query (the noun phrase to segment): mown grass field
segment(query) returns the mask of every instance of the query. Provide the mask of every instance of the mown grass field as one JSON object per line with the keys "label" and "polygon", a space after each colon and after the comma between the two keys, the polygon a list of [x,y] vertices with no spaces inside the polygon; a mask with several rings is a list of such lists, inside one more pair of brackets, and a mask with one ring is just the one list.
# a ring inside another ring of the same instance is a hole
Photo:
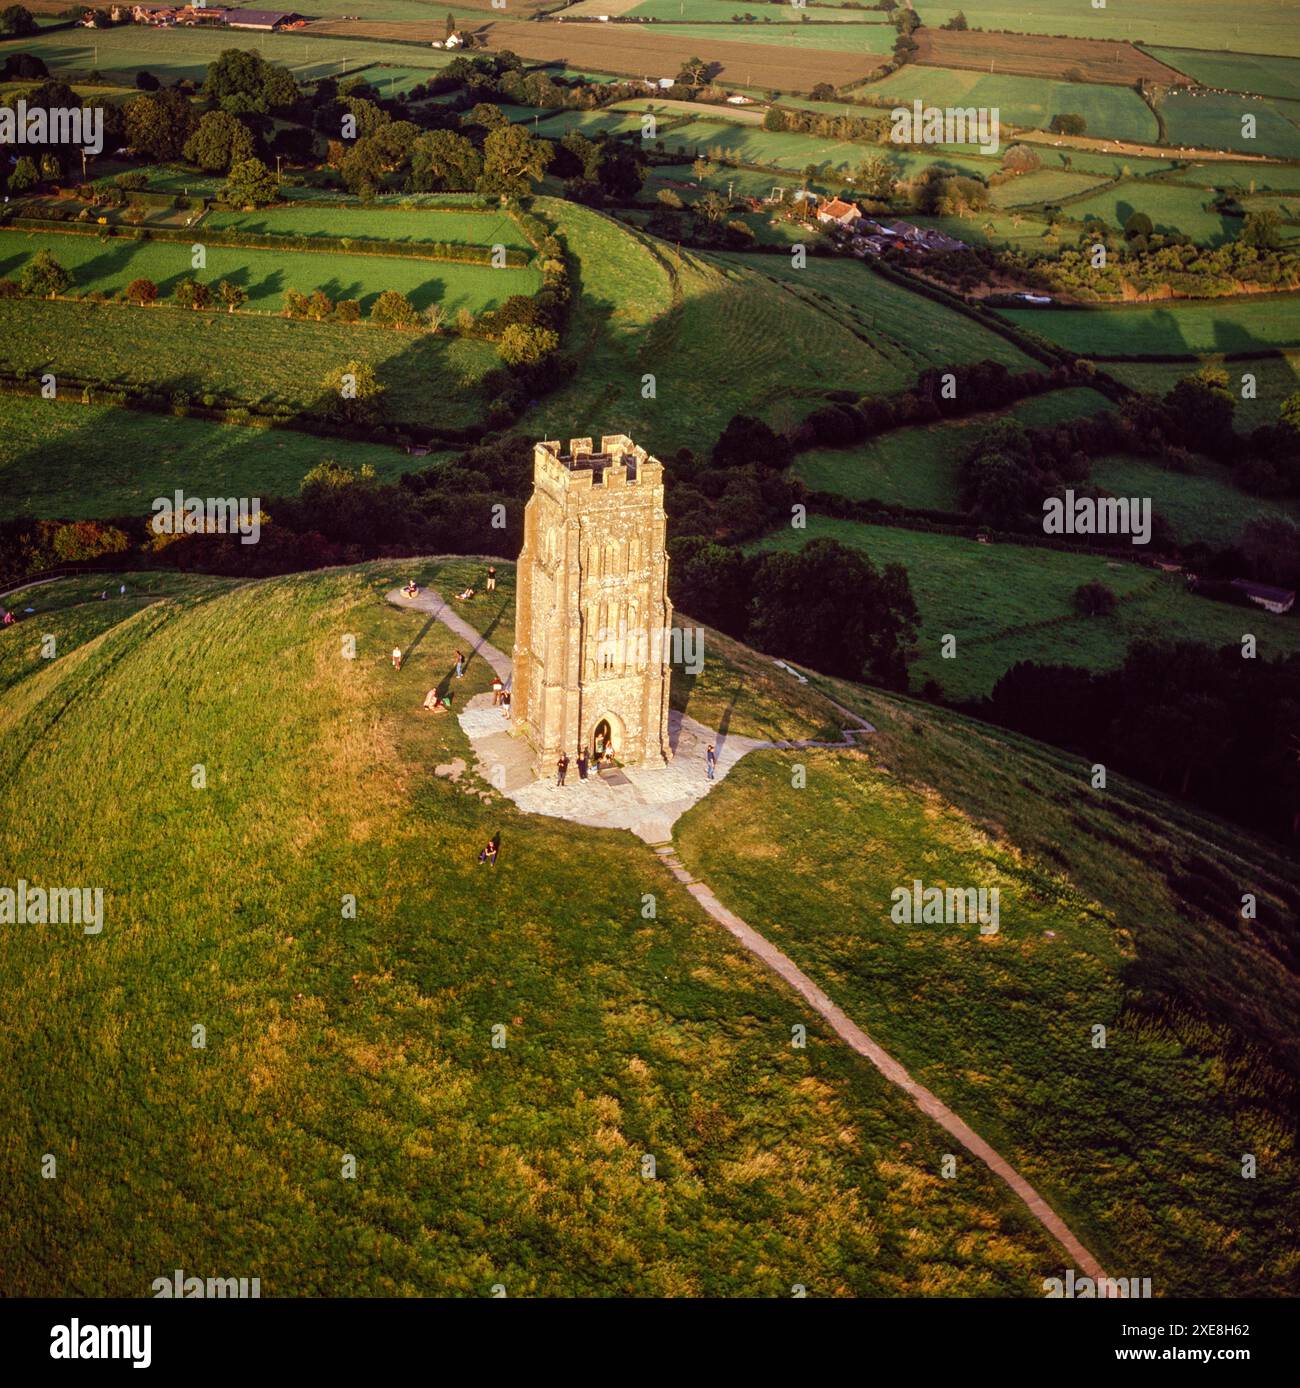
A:
{"label": "mown grass field", "polygon": [[1248,53],[1221,51],[1208,51],[1203,48],[1154,48],[1149,50],[1159,59],[1207,86],[1283,98],[1300,99],[1300,57],[1269,56],[1266,52]]}
{"label": "mown grass field", "polygon": [[17,279],[28,260],[42,249],[49,251],[73,276],[72,292],[120,293],[137,277],[149,278],[159,286],[161,300],[170,296],[182,280],[192,275],[213,286],[225,278],[241,286],[247,294],[246,309],[277,313],[285,307],[285,292],[324,290],[332,300],[357,299],[366,314],[381,291],[392,289],[406,294],[418,311],[436,304],[454,316],[462,307],[476,316],[503,303],[512,294],[532,295],[540,286],[541,276],[532,269],[427,260],[413,257],[238,247],[211,244],[206,247],[206,269],[193,271],[189,242],[135,241],[119,236],[103,242],[93,233],[40,232],[0,230],[0,275]]}
{"label": "mown grass field", "polygon": [[[773,23],[797,21],[798,13],[790,6],[765,3],[739,4],[734,0],[640,0],[630,8],[622,9],[621,13],[634,18],[650,18],[665,22],[680,19],[702,22],[713,21],[739,31],[747,38],[759,25],[731,25],[731,17],[736,14],[751,13],[760,24],[770,18]],[[803,13],[819,23],[836,22],[888,24],[887,17],[876,11],[840,8],[828,3],[816,3],[806,7]],[[585,0],[567,12],[578,14],[616,13],[608,0]],[[615,5],[622,6],[626,0],[612,0]]]}
{"label": "mown grass field", "polygon": [[[796,1281],[814,1295],[1037,1295],[1062,1258],[1003,1185],[977,1165],[944,1182],[938,1164],[952,1143],[879,1075],[813,1024],[805,1050],[791,1048],[791,1025],[812,1022],[805,1008],[744,955],[633,836],[523,815],[462,769],[471,749],[457,723],[419,712],[424,690],[449,676],[455,637],[417,611],[392,609],[380,596],[412,572],[449,590],[482,570],[474,560],[365,566],[243,585],[168,578],[168,597],[146,604],[134,574],[125,600],[96,601],[93,579],[30,590],[37,618],[0,633],[0,811],[4,814],[3,881],[102,884],[106,925],[97,938],[61,926],[15,932],[0,967],[9,1023],[1,1032],[4,1204],[0,1272],[11,1294],[140,1295],[169,1266],[260,1276],[263,1296],[356,1295],[569,1295],[787,1295]],[[486,689],[490,672],[474,660],[457,693]],[[498,866],[478,866],[478,848],[499,832]],[[36,629],[57,635],[57,659],[39,659]],[[40,1179],[44,1152],[57,1157],[58,1179]],[[387,662],[394,643],[408,652],[400,675]],[[357,660],[341,658],[343,635],[356,636]],[[642,917],[643,892],[656,896],[654,921]]]}
{"label": "mown grass field", "polygon": [[540,437],[569,437],[579,421],[619,420],[621,428],[660,455],[681,446],[706,450],[735,413],[761,414],[784,427],[802,417],[831,388],[884,392],[904,387],[926,364],[993,357],[1020,368],[1029,363],[1010,343],[962,316],[878,278],[857,263],[811,258],[803,271],[789,271],[784,259],[702,254],[670,247],[587,209],[539,198],[542,213],[560,219],[569,254],[574,258],[580,290],[564,345],[581,363],[575,380],[540,401],[517,426]]}
{"label": "mown grass field", "polygon": [[205,215],[200,227],[252,232],[327,237],[363,242],[368,239],[483,246],[504,245],[509,248],[528,249],[528,244],[514,219],[498,211],[480,212],[392,207],[310,206],[264,208],[253,213],[220,208]]}
{"label": "mown grass field", "polygon": [[1151,497],[1153,511],[1170,522],[1180,542],[1202,541],[1220,547],[1234,540],[1249,521],[1260,516],[1286,516],[1300,519],[1300,503],[1293,500],[1277,500],[1249,495],[1233,485],[1229,469],[1207,459],[1196,458],[1191,474],[1162,468],[1148,458],[1111,456],[1093,460],[1090,481],[1114,495]]}
{"label": "mown grass field", "polygon": [[[1281,403],[1300,388],[1300,353],[1280,353],[1273,356],[1233,362],[1218,362],[1229,376],[1229,387],[1236,398],[1234,419],[1238,428],[1249,430],[1264,424],[1275,423]],[[1184,377],[1206,363],[1193,361],[1168,363],[1138,362],[1105,363],[1103,369],[1125,385],[1163,397]],[[1245,376],[1253,377],[1254,398],[1245,398],[1242,393],[1248,386]]]}
{"label": "mown grass field", "polygon": [[857,500],[871,499],[922,509],[958,511],[957,476],[962,457],[989,424],[1000,418],[1013,418],[1027,427],[1041,427],[1099,412],[1111,406],[1107,398],[1089,388],[1073,388],[1025,399],[1001,414],[891,431],[861,446],[845,449],[822,448],[797,455],[793,470],[812,490],[832,492]]}
{"label": "mown grass field", "polygon": [[1073,83],[907,64],[894,73],[859,88],[860,94],[908,103],[918,98],[927,104],[943,107],[985,107],[998,109],[1001,123],[1024,127],[1046,128],[1055,114],[1076,113],[1086,118],[1088,135],[1140,142],[1154,142],[1159,131],[1154,116],[1136,92],[1126,87]]}
{"label": "mown grass field", "polygon": [[326,458],[358,469],[366,464],[386,480],[438,462],[437,456],[413,459],[395,448],[342,439],[324,439],[291,430],[271,431],[81,403],[77,400],[0,396],[0,519],[26,513],[44,518],[92,519],[122,515],[148,515],[152,499],[181,487],[189,495],[269,496],[296,493],[303,475]]}
{"label": "mown grass field", "polygon": [[[1300,128],[1296,124],[1300,103],[1214,92],[1182,92],[1164,97],[1160,105],[1170,145],[1230,150],[1287,159],[1300,159]],[[1249,135],[1243,128],[1244,116],[1254,116],[1256,124],[1254,135]]]}
{"label": "mown grass field", "polygon": [[1147,354],[1179,356],[1255,351],[1300,346],[1300,295],[1260,295],[1252,298],[1153,305],[1121,306],[1083,310],[1048,309],[1040,310],[1007,309],[999,311],[1007,320],[1026,330],[1036,332],[1083,356],[1118,357]]}
{"label": "mown grass field", "polygon": [[[1151,1277],[1153,1296],[1287,1294],[1291,1286],[1295,1159],[1277,1057],[1295,1051],[1296,985],[1271,947],[1291,927],[1284,899],[1297,891],[1283,855],[1112,775],[1105,793],[1091,791],[1083,761],[930,707],[834,681],[813,681],[869,719],[877,731],[856,754],[793,751],[745,761],[679,823],[676,840],[683,861],[731,907],[783,949],[923,1083],[963,1114],[1031,1179],[1108,1269]],[[917,879],[928,885],[999,889],[999,933],[982,937],[975,925],[894,924],[891,893]],[[1248,937],[1233,921],[1236,882],[1257,877],[1273,884],[1267,931]],[[1267,1186],[1240,1179],[1241,1152],[1266,1150]],[[805,766],[806,784],[792,789],[794,762]],[[1093,1048],[1097,1025],[1107,1028],[1105,1049]],[[970,1159],[958,1154],[957,1180],[970,1171]]]}
{"label": "mown grass field", "polygon": [[384,407],[388,420],[461,428],[480,418],[483,406],[480,382],[498,361],[492,345],[481,340],[254,316],[172,310],[143,310],[127,305],[12,300],[0,302],[0,363],[29,376],[48,371],[60,378],[92,377],[106,383],[135,383],[158,389],[231,397],[246,404],[267,403],[307,409],[320,403],[323,377],[353,359],[370,364],[387,390]]}
{"label": "mown grass field", "polygon": [[1293,8],[1288,0],[1259,0],[1247,6],[1225,6],[1217,0],[1179,0],[1173,7],[1164,0],[1130,0],[1100,8],[1078,4],[1076,0],[1033,0],[1027,7],[1012,0],[973,0],[963,8],[971,25],[985,29],[1122,40],[1152,44],[1181,44],[1201,49],[1225,49],[1248,53],[1279,53],[1300,56],[1300,39],[1295,30]]}
{"label": "mown grass field", "polygon": [[[1300,650],[1300,629],[1295,622],[1192,596],[1186,590],[1182,576],[1084,554],[1009,544],[983,545],[963,537],[842,521],[813,515],[802,532],[786,527],[749,545],[752,550],[800,549],[807,541],[825,536],[864,551],[878,568],[895,561],[906,566],[921,619],[916,659],[909,667],[914,689],[933,679],[953,700],[988,695],[999,677],[1017,661],[1028,660],[1107,670],[1121,663],[1128,645],[1139,638],[1199,640],[1214,647],[1239,644],[1243,630],[1257,634],[1260,653],[1270,658]],[[1111,617],[1091,618],[1077,616],[1070,601],[1076,588],[1087,581],[1102,581],[1120,600]],[[956,636],[956,658],[941,657],[942,636]],[[1135,558],[1145,557],[1135,545]]]}

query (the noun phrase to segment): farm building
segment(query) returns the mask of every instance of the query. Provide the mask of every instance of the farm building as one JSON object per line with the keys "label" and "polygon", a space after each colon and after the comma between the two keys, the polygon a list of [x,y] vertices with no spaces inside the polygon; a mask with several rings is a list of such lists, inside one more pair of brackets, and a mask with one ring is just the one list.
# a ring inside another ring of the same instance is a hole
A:
{"label": "farm building", "polygon": [[1244,594],[1249,600],[1272,614],[1279,615],[1286,613],[1293,607],[1296,596],[1294,590],[1288,590],[1243,579],[1234,579],[1231,586]]}
{"label": "farm building", "polygon": [[852,226],[862,215],[860,209],[854,204],[835,198],[823,203],[817,210],[817,219],[824,224],[833,223],[846,229]]}
{"label": "farm building", "polygon": [[275,31],[303,23],[303,17],[295,12],[286,12],[241,9],[227,11],[226,20],[228,27],[261,31]]}

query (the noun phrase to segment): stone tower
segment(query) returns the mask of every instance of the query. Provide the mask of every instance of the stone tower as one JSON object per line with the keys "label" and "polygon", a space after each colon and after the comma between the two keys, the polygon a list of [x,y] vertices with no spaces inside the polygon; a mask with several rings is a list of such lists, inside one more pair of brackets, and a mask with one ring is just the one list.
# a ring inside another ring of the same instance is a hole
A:
{"label": "stone tower", "polygon": [[571,757],[612,741],[615,760],[631,767],[663,766],[672,755],[668,737],[671,605],[667,595],[666,523],[661,463],[624,435],[604,436],[596,453],[590,439],[572,439],[566,455],[558,442],[537,443],[534,453],[534,490],[525,510],[524,541],[519,560],[511,709],[514,726],[529,738],[542,774],[548,774],[563,751]]}

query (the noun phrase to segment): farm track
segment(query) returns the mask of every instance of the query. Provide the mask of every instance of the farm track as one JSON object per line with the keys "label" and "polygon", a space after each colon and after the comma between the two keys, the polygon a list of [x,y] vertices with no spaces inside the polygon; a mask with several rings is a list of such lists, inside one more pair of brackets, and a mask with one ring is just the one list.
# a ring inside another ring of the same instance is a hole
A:
{"label": "farm track", "polygon": [[[699,37],[656,34],[647,26],[618,25],[616,31],[605,25],[544,23],[492,20],[476,26],[472,32],[487,39],[489,55],[508,49],[529,62],[563,63],[571,67],[645,78],[675,76],[701,45]],[[728,83],[807,93],[821,81],[840,87],[865,80],[882,65],[882,57],[827,49],[787,50],[776,44],[709,41],[705,60],[717,65],[719,75]],[[333,35],[428,45],[428,26],[403,22],[325,20],[310,24],[299,34]]]}

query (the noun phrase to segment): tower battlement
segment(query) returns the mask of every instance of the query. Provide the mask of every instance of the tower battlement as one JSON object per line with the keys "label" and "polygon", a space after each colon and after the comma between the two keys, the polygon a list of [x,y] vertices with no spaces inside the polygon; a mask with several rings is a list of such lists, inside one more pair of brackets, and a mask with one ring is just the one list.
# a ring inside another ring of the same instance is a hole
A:
{"label": "tower battlement", "polygon": [[598,451],[590,438],[571,438],[566,452],[560,441],[539,441],[534,447],[534,490],[525,510],[523,547],[518,560],[518,587],[511,714],[514,726],[531,740],[541,769],[548,769],[561,754],[612,746],[615,758],[628,766],[662,765],[671,755],[667,726],[669,679],[668,657],[672,610],[667,594],[666,516],[664,512],[662,464],[624,434],[602,436]]}

